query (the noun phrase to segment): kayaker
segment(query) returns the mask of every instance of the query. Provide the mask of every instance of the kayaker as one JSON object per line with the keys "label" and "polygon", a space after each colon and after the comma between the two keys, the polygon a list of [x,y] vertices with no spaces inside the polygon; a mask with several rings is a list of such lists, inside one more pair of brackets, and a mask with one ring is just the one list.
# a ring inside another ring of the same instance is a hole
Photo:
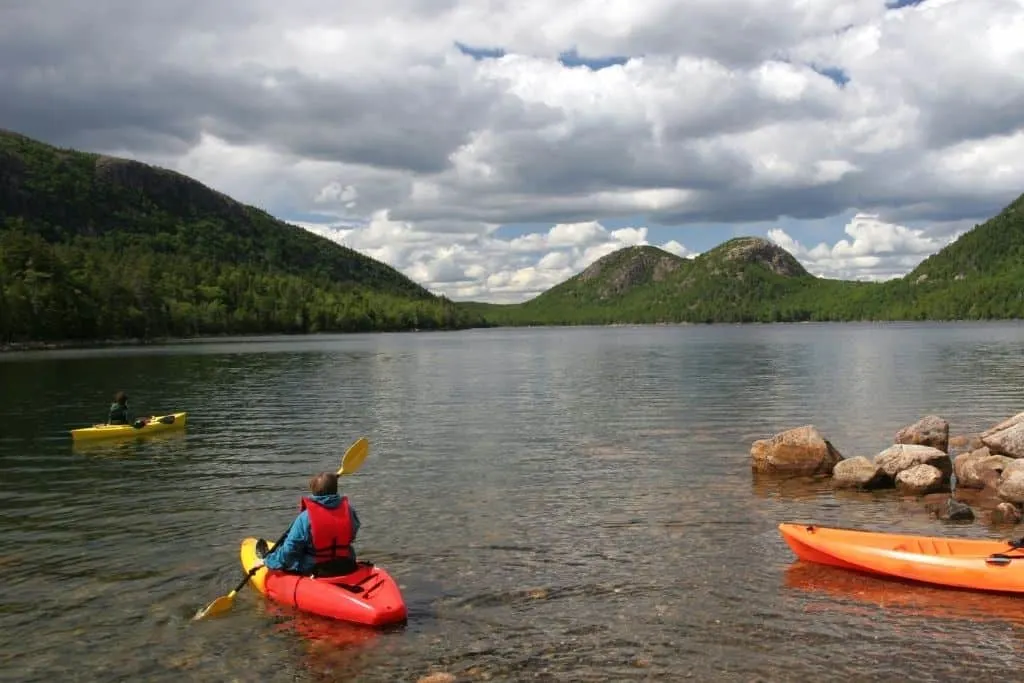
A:
{"label": "kayaker", "polygon": [[261,558],[255,566],[264,565],[270,569],[321,577],[338,576],[350,573],[356,569],[356,554],[352,545],[360,527],[360,519],[347,497],[338,495],[338,475],[333,472],[322,472],[311,478],[308,486],[312,495],[300,498],[300,512],[292,523],[284,541],[267,554],[267,541],[261,540],[257,545],[257,553]]}
{"label": "kayaker", "polygon": [[127,403],[128,397],[126,393],[122,391],[118,391],[114,397],[114,401],[109,408],[107,424],[114,425],[126,425],[132,423]]}

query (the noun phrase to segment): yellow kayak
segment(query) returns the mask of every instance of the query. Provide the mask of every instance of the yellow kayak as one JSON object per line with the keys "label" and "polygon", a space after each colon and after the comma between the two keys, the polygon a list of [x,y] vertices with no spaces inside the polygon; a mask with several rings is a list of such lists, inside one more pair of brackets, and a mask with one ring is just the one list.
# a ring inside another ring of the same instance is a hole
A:
{"label": "yellow kayak", "polygon": [[167,415],[143,418],[145,424],[138,427],[134,425],[117,425],[97,424],[93,426],[71,430],[72,439],[76,441],[93,440],[121,437],[146,435],[184,428],[188,413],[183,411]]}

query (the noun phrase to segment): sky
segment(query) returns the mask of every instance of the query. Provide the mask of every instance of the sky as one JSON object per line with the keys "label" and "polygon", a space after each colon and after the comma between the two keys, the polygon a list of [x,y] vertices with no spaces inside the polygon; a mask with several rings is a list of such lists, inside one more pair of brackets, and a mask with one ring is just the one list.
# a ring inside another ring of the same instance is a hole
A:
{"label": "sky", "polygon": [[1024,0],[562,0],[350,0],[346,2],[245,0],[142,2],[132,0],[0,2],[0,126],[58,145],[131,158],[180,171],[226,194],[381,260],[437,293],[458,300],[513,302],[529,299],[618,248],[647,243],[690,258],[736,236],[761,236],[792,252],[814,275],[881,280],[901,275],[1024,192]]}

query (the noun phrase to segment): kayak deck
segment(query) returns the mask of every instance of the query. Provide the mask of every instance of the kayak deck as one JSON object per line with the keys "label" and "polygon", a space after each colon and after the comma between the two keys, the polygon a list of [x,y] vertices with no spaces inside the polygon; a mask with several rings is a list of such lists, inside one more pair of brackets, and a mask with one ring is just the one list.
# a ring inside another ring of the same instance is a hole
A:
{"label": "kayak deck", "polygon": [[96,424],[90,427],[85,427],[71,430],[72,439],[76,441],[95,440],[162,433],[171,430],[184,428],[186,425],[188,413],[183,411],[166,415],[146,417],[147,423],[143,426]]}
{"label": "kayak deck", "polygon": [[[357,571],[340,577],[317,578],[261,568],[249,580],[255,589],[273,601],[328,618],[370,626],[383,626],[406,622],[407,609],[397,583],[385,570],[370,563],[360,562]],[[248,572],[258,559],[256,551],[257,538],[250,537],[243,540],[240,551],[240,558],[244,570]],[[272,549],[274,545],[268,541],[268,547]]]}
{"label": "kayak deck", "polygon": [[787,544],[800,560],[884,576],[904,579],[948,587],[998,592],[1024,593],[1024,549],[1016,549],[1006,540],[964,539],[868,531],[792,523],[781,523],[779,530]]}

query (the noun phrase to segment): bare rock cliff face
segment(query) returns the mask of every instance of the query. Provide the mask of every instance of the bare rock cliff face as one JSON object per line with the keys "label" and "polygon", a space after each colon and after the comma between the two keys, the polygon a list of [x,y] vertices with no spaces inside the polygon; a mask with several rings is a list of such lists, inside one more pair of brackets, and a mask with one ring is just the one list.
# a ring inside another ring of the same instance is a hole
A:
{"label": "bare rock cliff face", "polygon": [[132,160],[101,156],[96,159],[95,168],[96,180],[103,182],[109,182],[143,194],[161,208],[180,210],[181,207],[189,207],[197,213],[213,213],[218,215],[240,217],[244,214],[244,206],[227,196],[212,189],[191,178],[170,170],[155,167]]}
{"label": "bare rock cliff face", "polygon": [[723,255],[726,260],[747,263],[760,263],[778,275],[790,277],[807,276],[808,272],[789,252],[769,241],[761,238],[749,237],[733,240],[723,245]]}
{"label": "bare rock cliff face", "polygon": [[660,281],[680,267],[682,262],[680,258],[672,254],[648,247],[629,247],[597,260],[579,274],[580,281],[600,281],[600,298],[608,298],[624,294],[634,287],[654,281]]}

